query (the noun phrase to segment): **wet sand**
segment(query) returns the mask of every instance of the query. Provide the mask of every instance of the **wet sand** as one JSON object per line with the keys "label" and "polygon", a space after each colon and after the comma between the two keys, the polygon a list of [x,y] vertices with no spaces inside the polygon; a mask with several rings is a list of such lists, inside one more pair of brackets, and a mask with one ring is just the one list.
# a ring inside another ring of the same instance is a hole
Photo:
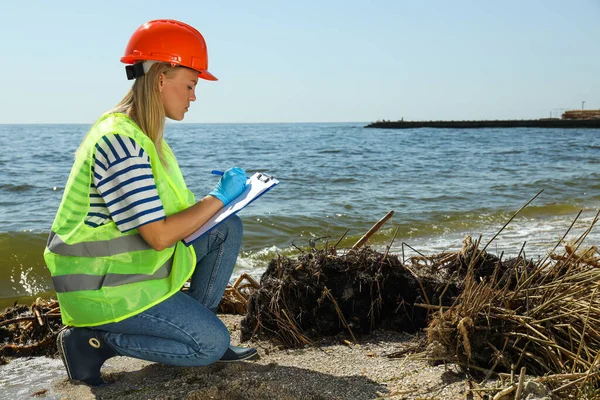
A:
{"label": "wet sand", "polygon": [[[433,366],[426,361],[386,357],[392,353],[415,346],[416,338],[405,333],[380,331],[358,339],[358,344],[344,343],[345,336],[331,338],[315,347],[296,349],[282,349],[269,342],[259,341],[244,343],[257,347],[261,356],[260,360],[240,363],[217,363],[207,367],[194,367],[186,368],[161,365],[125,357],[117,357],[108,361],[103,368],[103,377],[111,383],[98,389],[68,381],[65,376],[53,380],[45,395],[52,398],[65,399],[278,399],[304,399],[323,400],[328,399],[429,398],[452,399],[464,398],[466,375],[450,364]],[[220,315],[232,333],[232,342],[237,343],[241,316]],[[34,388],[31,393],[40,389]]]}

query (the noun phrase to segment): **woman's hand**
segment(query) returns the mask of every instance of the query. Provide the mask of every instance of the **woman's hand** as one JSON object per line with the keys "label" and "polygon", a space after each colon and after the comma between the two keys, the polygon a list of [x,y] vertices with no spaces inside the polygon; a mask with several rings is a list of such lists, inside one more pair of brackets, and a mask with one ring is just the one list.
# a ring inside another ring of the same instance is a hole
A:
{"label": "woman's hand", "polygon": [[235,167],[227,170],[220,179],[216,186],[209,194],[222,201],[224,206],[226,205],[242,193],[246,186],[246,181],[247,179],[245,170],[239,167]]}
{"label": "woman's hand", "polygon": [[172,246],[195,231],[205,223],[226,204],[241,194],[246,186],[246,172],[240,168],[231,168],[224,173],[214,190],[208,195],[198,202],[187,209],[171,215],[162,220],[153,222],[142,226],[138,228],[139,232],[146,242],[156,250],[159,251]]}

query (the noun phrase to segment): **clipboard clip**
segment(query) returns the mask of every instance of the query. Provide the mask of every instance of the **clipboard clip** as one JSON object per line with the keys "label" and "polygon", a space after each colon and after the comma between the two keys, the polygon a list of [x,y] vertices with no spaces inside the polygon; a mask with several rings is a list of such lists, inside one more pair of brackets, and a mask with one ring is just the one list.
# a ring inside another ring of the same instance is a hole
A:
{"label": "clipboard clip", "polygon": [[269,182],[270,180],[274,179],[274,177],[263,173],[258,173],[257,175],[257,179],[262,182],[265,183]]}

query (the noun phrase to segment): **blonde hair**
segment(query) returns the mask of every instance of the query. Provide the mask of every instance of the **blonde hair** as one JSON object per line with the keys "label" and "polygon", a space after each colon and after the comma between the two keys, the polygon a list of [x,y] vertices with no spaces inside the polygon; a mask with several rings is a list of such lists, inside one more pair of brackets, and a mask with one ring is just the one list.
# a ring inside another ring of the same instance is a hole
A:
{"label": "blonde hair", "polygon": [[159,155],[162,164],[166,165],[162,146],[164,129],[166,117],[161,95],[160,90],[160,75],[164,73],[167,79],[171,78],[172,76],[179,67],[173,67],[169,64],[157,62],[151,66],[147,73],[142,76],[137,78],[128,92],[118,104],[106,113],[123,113],[129,116],[153,142]]}
{"label": "blonde hair", "polygon": [[153,142],[158,153],[161,162],[166,168],[166,161],[163,151],[163,135],[166,117],[160,90],[160,75],[164,73],[167,79],[171,78],[179,67],[164,63],[156,62],[149,69],[145,74],[135,80],[132,86],[127,93],[116,106],[106,112],[105,114],[118,113],[122,113],[128,115]]}

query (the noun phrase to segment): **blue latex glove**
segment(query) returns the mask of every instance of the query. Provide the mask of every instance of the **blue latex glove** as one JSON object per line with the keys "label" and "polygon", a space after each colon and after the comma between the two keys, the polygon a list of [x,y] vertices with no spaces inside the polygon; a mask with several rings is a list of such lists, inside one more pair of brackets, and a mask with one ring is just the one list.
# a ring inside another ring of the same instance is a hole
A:
{"label": "blue latex glove", "polygon": [[224,205],[226,205],[242,193],[246,186],[246,181],[247,179],[245,170],[238,167],[234,167],[225,171],[214,189],[209,194],[222,201]]}

